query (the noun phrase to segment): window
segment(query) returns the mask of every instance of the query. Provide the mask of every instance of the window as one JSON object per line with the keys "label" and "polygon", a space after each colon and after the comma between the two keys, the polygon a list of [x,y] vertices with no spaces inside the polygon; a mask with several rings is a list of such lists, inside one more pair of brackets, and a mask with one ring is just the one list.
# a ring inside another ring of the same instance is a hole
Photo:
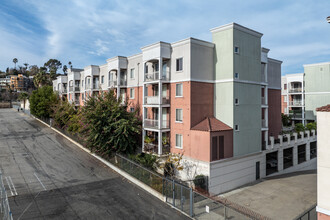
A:
{"label": "window", "polygon": [[287,90],[287,84],[284,84],[284,90]]}
{"label": "window", "polygon": [[302,163],[306,161],[306,146],[304,143],[303,145],[299,145],[298,148],[298,164]]}
{"label": "window", "polygon": [[145,73],[148,73],[148,66],[149,65],[145,64]]}
{"label": "window", "polygon": [[104,76],[101,76],[101,82],[103,85],[104,81]]}
{"label": "window", "polygon": [[176,109],[176,122],[182,122],[182,109]]}
{"label": "window", "polygon": [[135,70],[133,67],[130,71],[130,78],[133,79],[135,78]]}
{"label": "window", "polygon": [[235,79],[239,79],[239,73],[235,73],[235,77],[234,75]]}
{"label": "window", "polygon": [[180,84],[176,84],[176,97],[182,97],[183,96],[183,92],[182,89],[183,91],[183,87],[182,83],[178,83]]}
{"label": "window", "polygon": [[134,88],[130,88],[130,99],[134,99],[135,95],[135,89]]}
{"label": "window", "polygon": [[239,131],[239,125],[235,125],[235,131]]}
{"label": "window", "polygon": [[239,54],[239,47],[237,46],[234,47],[234,52],[235,54]]}
{"label": "window", "polygon": [[310,159],[316,158],[317,156],[317,147],[316,142],[311,142],[310,145]]}
{"label": "window", "polygon": [[239,101],[237,97],[235,100],[235,105],[239,105]]}
{"label": "window", "polygon": [[134,112],[135,109],[133,108],[135,107],[131,107],[130,110],[130,112]]}
{"label": "window", "polygon": [[183,69],[183,58],[180,58],[176,59],[176,71],[182,71]]}
{"label": "window", "polygon": [[287,115],[288,111],[287,113],[287,108],[284,108],[284,113],[286,113]]}
{"label": "window", "polygon": [[181,134],[176,134],[176,148],[181,148],[182,150],[183,142],[183,138]]}

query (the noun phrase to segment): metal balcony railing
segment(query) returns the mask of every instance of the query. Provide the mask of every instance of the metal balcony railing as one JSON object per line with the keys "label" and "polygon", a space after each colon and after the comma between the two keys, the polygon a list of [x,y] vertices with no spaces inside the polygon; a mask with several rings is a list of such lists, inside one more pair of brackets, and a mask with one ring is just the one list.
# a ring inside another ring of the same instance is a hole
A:
{"label": "metal balcony railing", "polygon": [[261,82],[266,82],[266,78],[264,73],[261,73]]}
{"label": "metal balcony railing", "polygon": [[294,119],[299,119],[303,117],[301,116],[303,116],[301,112],[297,112],[299,113],[289,113],[290,116]]}
{"label": "metal balcony railing", "polygon": [[93,89],[100,89],[100,84],[93,84]]}
{"label": "metal balcony railing", "polygon": [[62,91],[63,93],[67,93],[67,88],[63,88]]}
{"label": "metal balcony railing", "polygon": [[108,87],[116,87],[117,85],[117,81],[109,80],[108,85]]}
{"label": "metal balcony railing", "polygon": [[91,85],[90,84],[86,84],[85,87],[85,89],[91,89]]}
{"label": "metal balcony railing", "polygon": [[120,79],[120,86],[127,86],[127,80],[125,79]]}
{"label": "metal balcony railing", "polygon": [[[144,127],[148,128],[159,129],[159,120],[149,119],[144,119]],[[169,120],[162,120],[162,128],[169,128]]]}
{"label": "metal balcony railing", "polygon": [[75,105],[80,105],[80,101],[78,100],[76,100],[74,101]]}
{"label": "metal balcony railing", "polygon": [[262,105],[266,105],[266,98],[265,97],[261,97],[261,101]]}
{"label": "metal balcony railing", "polygon": [[290,101],[289,104],[291,106],[303,106],[302,101],[300,100],[293,100],[295,101]]}
{"label": "metal balcony railing", "polygon": [[268,127],[266,121],[266,119],[262,119],[261,123],[262,122],[261,124],[262,128],[267,128]]}
{"label": "metal balcony railing", "polygon": [[69,87],[69,92],[73,92],[74,91],[74,87],[72,86]]}
{"label": "metal balcony railing", "polygon": [[169,80],[169,71],[166,71],[166,74],[164,75],[160,78],[159,75],[160,74],[159,71],[156,71],[151,73],[145,74],[145,80],[146,82],[151,81],[159,80],[159,79],[167,81]]}
{"label": "metal balcony railing", "polygon": [[[150,104],[148,105],[156,104],[160,104],[159,100],[159,96],[146,96],[145,99],[145,104]],[[163,97],[162,104],[169,104],[170,102],[169,97]]]}
{"label": "metal balcony railing", "polygon": [[289,91],[289,93],[298,93],[302,92],[302,88],[291,88]]}

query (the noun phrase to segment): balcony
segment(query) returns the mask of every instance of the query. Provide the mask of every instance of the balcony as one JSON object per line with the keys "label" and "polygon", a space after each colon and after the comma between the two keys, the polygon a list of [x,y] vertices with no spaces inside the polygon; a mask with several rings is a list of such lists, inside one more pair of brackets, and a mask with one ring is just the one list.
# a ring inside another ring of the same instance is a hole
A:
{"label": "balcony", "polygon": [[62,93],[67,93],[67,88],[63,88],[62,91]]}
{"label": "balcony", "polygon": [[91,85],[90,84],[86,84],[85,87],[86,90],[91,89]]}
{"label": "balcony", "polygon": [[96,90],[100,89],[100,84],[93,84],[93,89],[97,89]]}
{"label": "balcony", "polygon": [[262,119],[261,123],[262,122],[261,124],[262,128],[267,128],[268,126],[266,122],[266,119]]}
{"label": "balcony", "polygon": [[71,86],[69,88],[69,92],[75,92],[73,91],[78,92],[80,91],[80,87],[78,86],[73,86],[75,87]]}
{"label": "balcony", "polygon": [[266,78],[264,73],[261,73],[261,82],[266,82]]}
{"label": "balcony", "polygon": [[292,118],[293,119],[299,119],[303,118],[303,116],[302,112],[290,112],[289,114]]}
{"label": "balcony", "polygon": [[301,88],[297,87],[299,88],[291,88],[289,91],[289,93],[301,93],[302,92],[302,88],[300,87]]}
{"label": "balcony", "polygon": [[[144,119],[144,127],[146,128],[159,129],[159,120],[149,119]],[[170,128],[169,127],[169,120],[163,120],[162,123],[162,129]]]}
{"label": "balcony", "polygon": [[[160,104],[159,100],[159,96],[146,96],[145,99],[145,104],[154,105]],[[164,97],[162,101],[162,104],[169,104],[170,102],[169,97]]]}
{"label": "balcony", "polygon": [[299,107],[303,106],[302,101],[300,100],[294,100],[289,102],[289,106],[295,106]]}
{"label": "balcony", "polygon": [[123,86],[127,86],[127,80],[125,79],[120,79],[120,83],[119,81],[120,84],[118,85]]}
{"label": "balcony", "polygon": [[79,99],[74,101],[75,105],[80,105],[80,103]]}
{"label": "balcony", "polygon": [[[145,74],[145,82],[155,81],[160,79],[159,76],[160,72],[159,74],[159,71],[157,71],[147,74]],[[161,77],[161,81],[162,80],[168,81],[169,79],[169,73],[170,72],[166,71],[166,75]]]}
{"label": "balcony", "polygon": [[108,87],[116,87],[117,85],[117,81],[109,80],[108,85]]}
{"label": "balcony", "polygon": [[265,97],[261,97],[261,104],[263,105],[267,105],[266,102],[266,98]]}

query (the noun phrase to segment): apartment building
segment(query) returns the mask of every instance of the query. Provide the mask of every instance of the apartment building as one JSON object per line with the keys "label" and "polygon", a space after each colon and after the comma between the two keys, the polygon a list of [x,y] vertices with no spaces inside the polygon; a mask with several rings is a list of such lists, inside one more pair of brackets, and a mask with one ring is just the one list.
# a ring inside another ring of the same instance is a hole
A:
{"label": "apartment building", "polygon": [[326,220],[330,219],[330,203],[329,205],[330,195],[329,191],[330,185],[329,173],[330,171],[330,159],[329,161],[330,155],[329,142],[330,128],[330,104],[322,107],[317,108],[317,122],[318,138],[318,142],[317,149],[319,153],[317,167],[317,207],[316,209],[318,213],[318,220]]}
{"label": "apartment building", "polygon": [[30,79],[27,77],[21,74],[11,76],[10,81],[10,87],[15,91],[27,91],[30,84]]}
{"label": "apartment building", "polygon": [[[212,192],[219,193],[266,176],[266,152],[277,152],[273,142],[277,139],[281,131],[281,61],[267,57],[269,49],[261,47],[261,38],[263,34],[234,23],[211,29],[212,37],[212,42],[191,38],[172,43],[158,42],[141,48],[141,53],[126,57],[119,56],[108,59],[105,64],[98,66],[91,65],[81,70],[70,70],[67,76],[62,76],[53,82],[54,89],[69,100],[77,100],[79,93],[79,102],[81,106],[90,95],[114,88],[117,98],[121,97],[129,112],[138,110],[143,123],[143,136],[142,149],[146,152],[153,152],[160,155],[170,152],[184,154],[185,173],[180,174],[183,179],[190,179],[199,174],[209,175],[209,187]],[[74,96],[61,90],[69,81],[80,89]],[[226,174],[230,179],[224,178],[223,169],[231,167],[231,172]],[[244,167],[249,170],[243,178],[240,170]],[[219,172],[223,174],[220,181]]]}
{"label": "apartment building", "polygon": [[295,123],[301,123],[305,124],[316,120],[316,108],[326,105],[330,103],[330,91],[329,87],[330,73],[330,62],[323,63],[309,64],[304,65],[304,73],[292,74],[288,74],[282,77],[282,113],[285,114],[290,115]]}

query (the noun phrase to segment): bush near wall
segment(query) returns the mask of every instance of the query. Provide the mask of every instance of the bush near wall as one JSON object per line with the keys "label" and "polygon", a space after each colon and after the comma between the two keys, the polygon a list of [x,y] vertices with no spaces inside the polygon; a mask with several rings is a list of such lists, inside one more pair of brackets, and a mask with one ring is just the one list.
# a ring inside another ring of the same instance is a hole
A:
{"label": "bush near wall", "polygon": [[45,118],[49,118],[52,114],[53,105],[57,104],[59,100],[57,96],[53,91],[53,90],[52,86],[43,86],[32,92],[31,96],[29,97],[31,114],[35,115],[36,117]]}

